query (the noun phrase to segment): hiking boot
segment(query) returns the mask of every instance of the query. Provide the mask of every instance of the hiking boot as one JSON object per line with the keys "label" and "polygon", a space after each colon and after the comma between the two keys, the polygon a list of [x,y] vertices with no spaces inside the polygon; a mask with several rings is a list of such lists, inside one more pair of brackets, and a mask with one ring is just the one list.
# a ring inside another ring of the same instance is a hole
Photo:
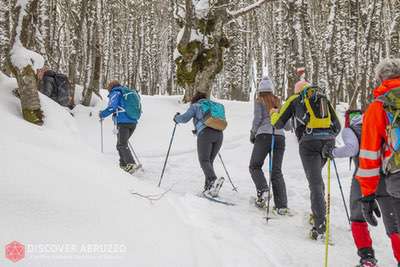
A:
{"label": "hiking boot", "polygon": [[279,208],[273,207],[273,208],[272,212],[277,215],[284,216],[290,216],[292,215],[289,208]]}
{"label": "hiking boot", "polygon": [[321,224],[321,225],[317,227],[315,226],[311,229],[309,234],[311,239],[316,240],[325,240],[325,228],[326,228],[324,224]]}
{"label": "hiking boot", "polygon": [[216,180],[217,179],[212,180],[208,179],[205,181],[204,191],[203,192],[209,191],[213,186]]}
{"label": "hiking boot", "polygon": [[224,178],[222,177],[221,177],[216,180],[215,181],[212,186],[208,191],[209,195],[214,198],[219,196],[219,192],[224,182]]}
{"label": "hiking boot", "polygon": [[358,254],[361,258],[360,260],[360,264],[355,267],[378,267],[376,258],[375,260],[374,250],[371,248],[363,248],[358,250]]}
{"label": "hiking boot", "polygon": [[310,231],[309,235],[312,240],[325,240],[325,233],[322,233],[318,231],[314,226]]}
{"label": "hiking boot", "polygon": [[266,208],[268,200],[268,190],[258,190],[257,193],[257,197],[255,201],[255,203],[256,207],[264,209]]}
{"label": "hiking boot", "polygon": [[125,166],[121,165],[120,166],[123,170],[131,174],[132,174],[138,169],[138,165],[135,163],[130,163],[126,165]]}

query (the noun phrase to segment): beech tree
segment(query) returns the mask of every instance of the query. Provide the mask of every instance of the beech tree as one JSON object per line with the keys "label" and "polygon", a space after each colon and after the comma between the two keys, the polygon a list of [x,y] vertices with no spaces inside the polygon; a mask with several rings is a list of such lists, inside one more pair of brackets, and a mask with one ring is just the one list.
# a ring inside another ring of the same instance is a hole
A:
{"label": "beech tree", "polygon": [[21,106],[23,117],[28,121],[39,125],[43,125],[43,112],[42,112],[38,93],[37,89],[38,85],[35,70],[44,66],[44,60],[42,56],[32,50],[36,44],[35,27],[37,24],[37,17],[39,4],[39,0],[21,0],[14,4],[12,11],[12,32],[10,40],[11,45],[8,55],[8,67],[16,79],[18,84],[18,90],[21,101]]}

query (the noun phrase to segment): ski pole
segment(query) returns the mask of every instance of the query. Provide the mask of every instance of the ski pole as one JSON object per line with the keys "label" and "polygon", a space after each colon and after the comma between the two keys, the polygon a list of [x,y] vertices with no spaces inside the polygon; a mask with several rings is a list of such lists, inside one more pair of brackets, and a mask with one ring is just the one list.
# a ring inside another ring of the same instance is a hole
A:
{"label": "ski pole", "polygon": [[173,141],[174,138],[177,125],[177,123],[175,123],[171,137],[168,150],[167,153],[164,163],[162,171],[158,185],[159,188],[161,186],[162,178],[163,178],[166,166],[169,156],[169,155]]}
{"label": "ski pole", "polygon": [[349,214],[346,202],[343,191],[339,176],[336,164],[334,159],[332,159],[332,160],[336,174],[338,183],[340,190],[343,202],[345,208],[346,214],[349,224],[350,225],[351,223]]}
{"label": "ski pole", "polygon": [[228,178],[232,186],[234,191],[238,192],[237,187],[234,185],[230,176],[225,165],[221,155],[222,154],[218,153],[219,158],[222,164]]}
{"label": "ski pole", "polygon": [[103,133],[103,119],[100,119],[101,133],[101,153],[104,153],[103,146],[104,148]]}
{"label": "ski pole", "polygon": [[331,169],[330,171],[331,165],[331,161],[332,160],[328,159],[328,179],[327,184],[328,182],[327,189],[327,204],[326,221],[326,225],[325,244],[325,262],[324,266],[327,267],[328,267],[328,254],[329,246],[330,226],[330,200],[331,180]]}
{"label": "ski pole", "polygon": [[129,140],[128,143],[128,144],[131,151],[138,164],[139,167],[142,167],[142,165],[139,159],[139,158],[133,148]]}
{"label": "ski pole", "polygon": [[274,130],[273,131],[271,139],[271,149],[269,157],[269,177],[268,194],[267,207],[266,216],[267,214],[266,219],[267,223],[269,219],[270,204],[270,201],[271,197],[270,197],[272,182],[272,175],[273,159],[275,143],[275,139]]}

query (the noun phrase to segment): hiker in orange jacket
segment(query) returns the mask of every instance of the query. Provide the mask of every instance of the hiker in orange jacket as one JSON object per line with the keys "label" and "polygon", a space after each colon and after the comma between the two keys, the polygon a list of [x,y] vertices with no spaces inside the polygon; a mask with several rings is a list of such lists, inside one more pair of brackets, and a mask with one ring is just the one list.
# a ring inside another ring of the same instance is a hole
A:
{"label": "hiker in orange jacket", "polygon": [[[391,240],[394,253],[399,267],[400,267],[400,225],[400,162],[397,164],[397,158],[400,154],[397,150],[396,144],[400,144],[400,140],[395,137],[394,131],[388,136],[391,114],[388,111],[388,103],[397,104],[395,100],[400,101],[400,59],[385,59],[376,67],[376,80],[382,84],[373,91],[374,100],[369,106],[364,115],[359,160],[359,168],[357,172],[356,177],[360,184],[362,196],[361,201],[363,214],[367,222],[375,227],[378,224],[375,215],[379,218],[381,214],[378,205],[379,202],[381,209],[388,208],[394,209],[389,218],[383,219],[394,221],[385,229]],[[389,200],[385,203],[391,203],[391,207],[385,207],[381,203],[384,199]]]}

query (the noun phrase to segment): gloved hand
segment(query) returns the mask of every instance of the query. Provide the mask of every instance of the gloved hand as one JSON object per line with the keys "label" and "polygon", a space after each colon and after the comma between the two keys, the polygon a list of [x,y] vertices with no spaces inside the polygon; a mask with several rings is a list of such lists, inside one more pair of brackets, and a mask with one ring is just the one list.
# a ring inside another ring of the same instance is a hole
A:
{"label": "gloved hand", "polygon": [[328,143],[324,145],[322,149],[322,154],[323,158],[326,158],[333,159],[334,157],[332,153],[333,149],[335,148],[333,144]]}
{"label": "gloved hand", "polygon": [[102,120],[104,119],[101,114],[103,113],[101,112],[100,110],[98,114],[100,121],[104,121]]}
{"label": "gloved hand", "polygon": [[254,132],[252,131],[250,131],[250,141],[253,145],[255,143],[256,137]]}
{"label": "gloved hand", "polygon": [[374,195],[370,195],[362,198],[360,200],[362,207],[362,212],[365,219],[369,224],[373,226],[377,226],[378,224],[377,220],[375,216],[375,215],[380,218],[381,217],[381,213]]}
{"label": "gloved hand", "polygon": [[178,122],[176,121],[176,117],[180,115],[180,114],[181,113],[177,112],[174,117],[173,120],[177,125]]}

